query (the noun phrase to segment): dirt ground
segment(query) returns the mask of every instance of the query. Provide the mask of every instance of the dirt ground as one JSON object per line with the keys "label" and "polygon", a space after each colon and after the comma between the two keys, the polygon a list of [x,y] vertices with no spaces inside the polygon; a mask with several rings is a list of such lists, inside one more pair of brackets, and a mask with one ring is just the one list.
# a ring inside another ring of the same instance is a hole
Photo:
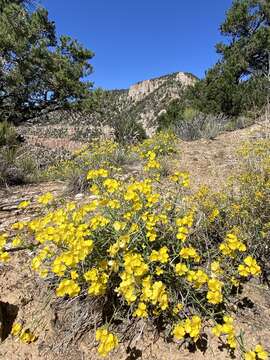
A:
{"label": "dirt ground", "polygon": [[238,165],[237,150],[241,144],[246,141],[255,141],[258,139],[268,137],[270,136],[270,122],[261,122],[253,125],[247,128],[221,134],[213,140],[199,140],[190,142],[180,141],[178,146],[179,158],[174,161],[175,167],[189,172],[191,176],[192,185],[195,189],[201,185],[207,185],[215,190],[221,189],[225,184],[227,177],[237,170]]}
{"label": "dirt ground", "polygon": [[[25,251],[14,255],[11,261],[5,265],[0,265],[0,332],[3,342],[0,341],[0,360],[56,360],[60,359],[75,360],[93,360],[98,359],[95,345],[93,339],[93,331],[88,331],[66,350],[65,344],[69,339],[61,336],[64,327],[66,334],[70,333],[76,336],[71,317],[52,306],[55,301],[54,295],[30,269],[29,256]],[[254,140],[259,137],[270,136],[269,124],[256,124],[249,128],[219,135],[215,140],[200,140],[192,142],[179,142],[179,157],[173,159],[172,164],[178,169],[189,171],[191,175],[192,183],[195,189],[200,185],[205,184],[215,189],[220,189],[231,171],[237,169],[237,158],[235,152],[241,142],[247,140]],[[116,360],[179,360],[183,359],[198,360],[205,359],[214,360],[224,360],[230,358],[226,350],[222,350],[217,340],[206,330],[209,345],[205,351],[203,343],[200,350],[188,349],[173,342],[167,342],[150,328],[148,324],[142,323],[134,335],[133,342],[121,344],[117,350],[107,359]],[[242,294],[242,305],[237,307],[237,329],[244,331],[249,347],[261,342],[267,346],[270,352],[270,293],[268,288],[256,282],[246,285]],[[60,182],[52,182],[36,185],[31,185],[0,190],[0,231],[7,229],[10,224],[19,220],[28,220],[36,211],[36,207],[31,207],[26,213],[17,209],[17,205],[23,200],[34,199],[42,193],[49,191],[60,197],[65,193],[65,184]],[[9,333],[13,321],[19,321],[27,319],[27,325],[34,329],[39,339],[31,345],[25,345],[11,337]],[[240,355],[236,353],[234,359],[241,359]]]}

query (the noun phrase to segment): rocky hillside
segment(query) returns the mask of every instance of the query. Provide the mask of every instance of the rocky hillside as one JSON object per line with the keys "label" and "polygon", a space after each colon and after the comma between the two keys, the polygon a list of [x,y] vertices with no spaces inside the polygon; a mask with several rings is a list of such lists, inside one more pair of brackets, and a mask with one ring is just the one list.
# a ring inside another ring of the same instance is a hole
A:
{"label": "rocky hillside", "polygon": [[80,112],[66,113],[68,112],[58,112],[52,113],[49,117],[36,119],[20,127],[20,132],[34,143],[38,139],[66,139],[76,141],[86,141],[92,138],[102,127],[102,132],[109,133],[115,122],[122,121],[131,120],[142,124],[148,135],[153,133],[155,126],[155,120],[158,114],[166,108],[169,102],[173,99],[181,97],[183,91],[186,86],[194,84],[196,77],[189,73],[178,72],[152,79],[139,82],[133,85],[128,89],[104,91],[98,96],[96,111],[90,113]]}

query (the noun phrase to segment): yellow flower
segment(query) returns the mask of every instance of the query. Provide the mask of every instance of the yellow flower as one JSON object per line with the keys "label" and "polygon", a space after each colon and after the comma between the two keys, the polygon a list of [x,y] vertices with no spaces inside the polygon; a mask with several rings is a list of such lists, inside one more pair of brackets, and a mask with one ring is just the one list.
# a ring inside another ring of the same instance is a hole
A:
{"label": "yellow flower", "polygon": [[100,193],[99,187],[95,184],[94,184],[89,188],[91,189],[89,189],[92,194],[95,195],[99,195]]}
{"label": "yellow flower", "polygon": [[18,336],[20,333],[22,329],[22,325],[19,323],[14,323],[11,330],[11,334],[14,336]]}
{"label": "yellow flower", "polygon": [[211,331],[213,334],[214,335],[218,337],[220,337],[222,333],[223,329],[222,325],[218,324],[212,328]]}
{"label": "yellow flower", "polygon": [[182,322],[178,323],[178,324],[174,326],[172,333],[177,340],[182,340],[184,337],[186,333],[185,329],[185,325],[184,322]]}
{"label": "yellow flower", "polygon": [[223,273],[223,269],[222,271],[219,261],[213,261],[211,264],[211,270],[214,275],[219,275]]}
{"label": "yellow flower", "polygon": [[37,198],[38,203],[45,205],[49,204],[54,199],[54,195],[53,197],[52,193],[48,192],[42,195]]}
{"label": "yellow flower", "polygon": [[103,328],[100,328],[96,330],[96,340],[99,341],[98,352],[100,356],[105,357],[107,356],[109,352],[116,348],[118,345],[118,339],[114,334],[110,333],[107,329]]}
{"label": "yellow flower", "polygon": [[138,305],[137,309],[134,311],[133,316],[135,317],[139,317],[144,318],[142,317],[147,317],[148,313],[147,315],[147,307],[145,303],[143,302],[139,302]]}
{"label": "yellow flower", "polygon": [[244,359],[247,360],[256,360],[256,353],[253,351],[249,351],[244,354]]}
{"label": "yellow flower", "polygon": [[189,174],[185,172],[175,172],[171,177],[171,181],[181,184],[184,187],[188,187],[190,183]]}
{"label": "yellow flower", "polygon": [[150,255],[149,259],[151,260],[149,261],[156,262],[167,263],[169,259],[168,248],[165,246],[158,251],[154,250],[153,250]]}
{"label": "yellow flower", "polygon": [[46,269],[42,269],[38,272],[40,277],[44,279],[48,276],[48,270]]}
{"label": "yellow flower", "polygon": [[110,200],[109,202],[108,200],[107,206],[113,209],[119,209],[121,206],[119,201],[117,200]]}
{"label": "yellow flower", "polygon": [[190,319],[186,319],[185,324],[185,331],[196,341],[198,338],[200,333],[201,327],[201,318],[198,316],[194,316]]}
{"label": "yellow flower", "polygon": [[78,277],[78,273],[75,271],[71,271],[70,274],[72,280],[76,280]]}
{"label": "yellow flower", "polygon": [[14,230],[22,230],[24,228],[25,224],[24,222],[18,222],[16,223],[15,223],[10,227]]}
{"label": "yellow flower", "polygon": [[178,232],[176,236],[176,238],[182,241],[182,243],[183,241],[184,243],[187,238],[189,231],[186,227],[182,226],[178,228]]}
{"label": "yellow flower", "polygon": [[222,290],[223,284],[222,282],[215,278],[212,278],[208,280],[208,287],[207,298],[208,302],[214,304],[218,304],[222,302],[223,300]]}
{"label": "yellow flower", "polygon": [[155,273],[158,275],[162,275],[164,272],[164,270],[158,266],[159,267],[156,267]]}
{"label": "yellow flower", "polygon": [[30,205],[30,201],[25,201],[27,200],[23,201],[18,205],[18,209],[23,209],[29,206]]}
{"label": "yellow flower", "polygon": [[124,229],[126,225],[126,223],[117,221],[116,220],[113,224],[113,227],[117,232]]}
{"label": "yellow flower", "polygon": [[198,289],[204,284],[208,281],[208,277],[206,273],[201,269],[199,269],[196,271],[192,270],[188,272],[187,276],[187,280],[192,283],[193,283],[193,286]]}
{"label": "yellow flower", "polygon": [[148,231],[146,234],[146,235],[148,238],[150,242],[151,242],[155,241],[157,237],[157,233],[156,232],[152,230],[153,231]]}
{"label": "yellow flower", "polygon": [[10,256],[8,252],[1,252],[0,250],[0,261],[5,262],[9,261],[10,260]]}
{"label": "yellow flower", "polygon": [[106,178],[108,175],[108,171],[105,169],[101,169],[95,170],[96,169],[92,170],[89,170],[87,176],[87,180],[91,180],[99,177]]}
{"label": "yellow flower", "polygon": [[21,245],[22,242],[21,237],[20,239],[17,235],[13,240],[12,242],[12,246],[15,247],[19,247],[17,246]]}
{"label": "yellow flower", "polygon": [[244,264],[240,264],[238,267],[238,271],[241,276],[247,277],[250,275],[254,276],[258,276],[261,272],[261,268],[260,267],[257,263],[255,259],[254,259],[250,256],[249,256],[244,259]]}
{"label": "yellow flower", "polygon": [[27,330],[23,330],[20,335],[20,340],[23,342],[28,344],[37,340],[37,336],[36,336],[32,333],[31,333],[29,329],[25,329]]}
{"label": "yellow flower", "polygon": [[188,318],[184,321],[179,322],[174,328],[172,333],[175,337],[175,338],[179,340],[183,339],[186,334],[188,334],[195,341],[197,341],[200,334],[201,328],[201,319],[200,317],[196,315],[191,318]]}
{"label": "yellow flower", "polygon": [[219,248],[223,255],[232,256],[233,256],[236,250],[241,251],[239,252],[244,252],[246,251],[246,247],[245,244],[238,240],[238,239],[236,235],[232,233],[228,233],[223,243],[220,244]]}
{"label": "yellow flower", "polygon": [[157,281],[153,283],[152,288],[151,300],[153,305],[158,305],[161,309],[162,310],[166,310],[168,307],[168,297],[166,292],[166,288],[164,284],[160,281]]}
{"label": "yellow flower", "polygon": [[257,344],[255,347],[255,351],[257,355],[258,359],[265,360],[269,359],[268,358],[268,354],[260,344]]}
{"label": "yellow flower", "polygon": [[120,185],[118,181],[114,179],[107,178],[103,183],[104,187],[106,187],[106,188],[109,193],[113,193],[118,189]]}
{"label": "yellow flower", "polygon": [[235,334],[229,334],[227,338],[227,343],[231,349],[235,349],[237,345],[236,339],[234,335]]}
{"label": "yellow flower", "polygon": [[6,234],[0,234],[0,249],[4,247],[6,244],[8,235]]}
{"label": "yellow flower", "polygon": [[216,208],[214,209],[213,210],[209,216],[209,220],[210,222],[214,222],[214,221],[219,215],[219,210]]}
{"label": "yellow flower", "polygon": [[223,325],[219,324],[212,328],[212,332],[215,336],[219,337],[222,335],[226,335],[227,337],[227,343],[231,349],[235,349],[237,344],[235,336],[235,330],[233,325],[233,321],[232,317],[228,316],[224,316],[223,319],[224,322]]}
{"label": "yellow flower", "polygon": [[223,296],[221,292],[217,291],[208,291],[207,294],[207,298],[208,302],[214,304],[218,304],[222,302],[223,300]]}
{"label": "yellow flower", "polygon": [[71,297],[77,296],[78,295],[80,291],[80,287],[79,286],[74,280],[65,279],[61,281],[57,289],[56,290],[56,294],[58,297],[62,297],[63,296],[68,295]]}
{"label": "yellow flower", "polygon": [[188,271],[188,266],[187,268],[186,264],[181,263],[177,263],[175,266],[175,273],[180,276],[185,275]]}
{"label": "yellow flower", "polygon": [[181,257],[185,259],[193,258],[195,262],[199,262],[200,261],[200,257],[197,252],[196,249],[191,246],[189,247],[184,247],[181,249],[179,254],[180,256]]}

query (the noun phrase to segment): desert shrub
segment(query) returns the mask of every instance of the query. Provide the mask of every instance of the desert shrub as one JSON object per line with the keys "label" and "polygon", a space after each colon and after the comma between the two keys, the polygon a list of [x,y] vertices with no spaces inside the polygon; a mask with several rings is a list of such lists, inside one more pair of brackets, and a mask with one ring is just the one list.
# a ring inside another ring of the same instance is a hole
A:
{"label": "desert shrub", "polygon": [[[89,168],[86,176],[89,181],[91,200],[85,203],[68,202],[58,207],[51,194],[45,194],[37,200],[45,206],[39,217],[26,222],[20,222],[13,225],[14,235],[2,234],[0,238],[1,249],[0,256],[1,261],[9,261],[9,248],[17,246],[18,242],[35,249],[31,267],[54,288],[58,297],[81,297],[100,298],[102,304],[109,304],[97,324],[96,339],[99,344],[98,353],[104,357],[122,341],[126,340],[125,324],[145,319],[161,326],[168,338],[172,337],[183,343],[195,344],[204,337],[204,329],[208,325],[224,346],[241,357],[245,349],[242,335],[234,327],[232,310],[242,285],[252,277],[260,276],[265,265],[258,250],[262,239],[266,239],[269,234],[269,182],[269,143],[265,142],[244,151],[248,159],[255,154],[254,160],[248,160],[245,164],[261,162],[259,166],[249,168],[249,176],[244,173],[232,180],[239,184],[235,191],[228,189],[226,193],[212,194],[205,187],[194,194],[188,194],[189,174],[178,172],[169,177],[165,189],[157,180],[156,171],[159,167],[158,148],[156,154],[148,140],[145,145],[144,166],[147,176],[139,181],[132,179],[128,181],[116,177],[112,167],[99,167]],[[13,335],[18,336],[24,341],[23,332],[19,324],[14,324]],[[106,144],[107,151],[113,151],[116,144]],[[99,156],[104,156],[99,146]],[[27,202],[18,207],[28,207]],[[30,334],[26,341],[32,342]]]}
{"label": "desert shrub", "polygon": [[[176,139],[173,133],[157,133],[154,137],[147,139],[140,143],[125,145],[112,140],[108,140],[98,139],[85,146],[81,149],[75,152],[71,158],[63,161],[56,162],[45,169],[42,173],[43,179],[59,179],[68,181],[70,191],[75,192],[85,191],[89,186],[89,182],[87,178],[87,174],[90,168],[95,169],[101,167],[109,168],[111,172],[117,176],[127,174],[134,169],[131,167],[142,168],[142,163],[148,156],[148,152],[154,152],[159,158],[170,154],[176,151]],[[164,162],[160,162],[160,168],[156,169],[158,173],[166,175],[167,171]]]}
{"label": "desert shrub", "polygon": [[38,177],[38,164],[35,160],[29,153],[20,143],[15,129],[13,125],[4,122],[0,124],[0,185],[6,185],[4,184],[12,185],[21,184],[29,182],[37,181]]}
{"label": "desert shrub", "polygon": [[194,112],[194,118],[184,118],[175,125],[174,130],[177,136],[183,140],[189,141],[194,140],[201,139],[199,138],[213,139],[222,131],[225,129],[225,126],[228,121],[228,118],[222,114],[218,115],[209,115],[202,113],[198,113]]}
{"label": "desert shrub", "polygon": [[13,126],[6,121],[2,122],[0,122],[0,147],[5,146],[14,146],[18,144],[17,138],[17,134],[15,129],[14,126]]}
{"label": "desert shrub", "polygon": [[171,128],[177,124],[183,117],[184,108],[184,104],[178,99],[174,99],[176,100],[172,100],[168,106],[166,111],[164,111],[158,116],[156,120],[157,124],[157,131],[162,131],[167,130]]}
{"label": "desert shrub", "polygon": [[240,115],[240,116],[229,119],[228,123],[225,126],[225,130],[227,131],[231,131],[245,128],[255,123],[254,117],[249,116],[245,115]]}
{"label": "desert shrub", "polygon": [[27,152],[23,151],[21,147],[15,147],[9,148],[4,146],[0,151],[0,185],[15,185],[28,183],[35,182],[39,181],[39,168],[38,164]]}
{"label": "desert shrub", "polygon": [[132,144],[143,141],[143,140],[147,138],[146,132],[145,131],[142,125],[138,122],[131,118],[127,115],[126,117],[121,117],[116,120],[113,121],[111,125],[113,127],[114,133],[115,141],[121,144]]}

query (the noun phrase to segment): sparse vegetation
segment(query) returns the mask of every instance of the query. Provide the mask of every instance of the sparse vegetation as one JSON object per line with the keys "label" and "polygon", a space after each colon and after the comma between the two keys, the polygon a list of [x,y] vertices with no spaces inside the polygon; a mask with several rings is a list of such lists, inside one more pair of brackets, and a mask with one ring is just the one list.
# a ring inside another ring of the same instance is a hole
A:
{"label": "sparse vegetation", "polygon": [[[162,134],[133,149],[143,158],[144,166],[138,180],[122,180],[118,168],[110,162],[117,148],[116,144],[106,142],[93,144],[91,149],[84,149],[77,155],[84,163],[89,190],[94,198],[86,203],[68,202],[58,206],[50,192],[38,198],[38,202],[44,206],[39,217],[26,222],[17,223],[12,226],[14,232],[11,237],[7,234],[1,234],[1,261],[8,261],[10,254],[8,250],[19,245],[34,250],[32,268],[54,288],[58,297],[81,297],[99,298],[104,308],[102,320],[97,323],[96,339],[99,345],[98,352],[104,357],[121,342],[127,340],[124,323],[146,319],[157,324],[162,322],[166,337],[174,337],[176,341],[196,344],[204,335],[204,329],[208,326],[211,330],[230,351],[241,356],[248,352],[241,334],[234,327],[233,304],[237,304],[238,296],[242,286],[252,277],[269,278],[269,201],[269,139],[243,146],[240,153],[244,160],[242,173],[231,180],[226,192],[214,193],[203,187],[196,194],[189,193],[190,180],[187,173],[177,172],[168,176],[165,187],[160,180],[160,156],[164,156],[168,150],[167,142],[171,142],[169,135]],[[13,335],[28,343],[36,340],[36,335],[29,329],[26,335],[19,323],[13,326]],[[27,209],[29,202],[23,202],[18,207]]]}

